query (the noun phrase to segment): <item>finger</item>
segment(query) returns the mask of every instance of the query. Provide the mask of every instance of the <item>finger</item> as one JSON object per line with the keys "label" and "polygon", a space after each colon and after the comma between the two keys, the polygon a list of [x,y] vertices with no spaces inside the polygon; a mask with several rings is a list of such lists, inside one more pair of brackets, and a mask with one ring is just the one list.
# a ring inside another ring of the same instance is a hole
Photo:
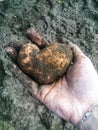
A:
{"label": "finger", "polygon": [[31,28],[27,30],[27,36],[32,42],[36,44],[41,48],[42,48],[46,47],[49,43],[40,36],[34,29],[35,28]]}
{"label": "finger", "polygon": [[31,79],[26,75],[14,64],[10,64],[9,66],[8,64],[8,67],[10,71],[13,75],[14,76],[20,81],[25,88],[27,88],[27,90],[34,94],[38,92],[39,84],[34,81]]}
{"label": "finger", "polygon": [[5,49],[7,54],[11,59],[15,64],[17,62],[18,52],[14,47],[8,47]]}
{"label": "finger", "polygon": [[11,59],[15,64],[17,61],[18,54],[21,47],[27,43],[20,41],[16,42],[18,41],[12,41],[10,42],[9,42],[5,49],[5,50],[7,54]]}
{"label": "finger", "polygon": [[83,58],[81,57],[86,57],[86,56],[82,51],[77,45],[72,43],[72,42],[65,38],[64,37],[63,42],[67,43],[70,48],[72,49],[74,56],[74,60],[77,60]]}
{"label": "finger", "polygon": [[8,47],[12,47],[16,49],[18,51],[19,51],[21,47],[27,43],[28,43],[27,39],[26,41],[13,41],[9,42]]}

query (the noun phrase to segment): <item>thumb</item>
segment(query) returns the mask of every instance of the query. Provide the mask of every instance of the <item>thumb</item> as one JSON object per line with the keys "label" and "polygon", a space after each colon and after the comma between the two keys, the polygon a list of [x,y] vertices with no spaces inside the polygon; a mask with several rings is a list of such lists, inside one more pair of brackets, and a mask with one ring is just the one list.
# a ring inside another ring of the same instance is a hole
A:
{"label": "thumb", "polygon": [[67,39],[65,38],[62,40],[69,45],[68,46],[72,49],[74,57],[74,59],[75,61],[80,60],[81,60],[82,57],[86,57],[86,56],[78,46]]}

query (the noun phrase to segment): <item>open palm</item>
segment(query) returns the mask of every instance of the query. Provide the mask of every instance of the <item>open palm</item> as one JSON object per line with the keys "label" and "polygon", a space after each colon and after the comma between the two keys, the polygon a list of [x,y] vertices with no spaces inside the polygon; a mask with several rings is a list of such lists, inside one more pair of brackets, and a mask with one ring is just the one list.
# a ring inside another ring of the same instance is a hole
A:
{"label": "open palm", "polygon": [[49,85],[47,85],[41,86],[41,88],[40,90],[35,92],[35,94],[40,101],[44,103],[47,107],[59,116],[64,119],[74,124],[77,124],[82,117],[84,113],[94,107],[98,102],[98,77],[96,72],[89,58],[85,56],[77,46],[71,43],[69,44],[72,48],[73,47],[75,59],[74,58],[74,63],[70,66],[66,74],[62,76],[59,80]]}
{"label": "open palm", "polygon": [[10,65],[9,69],[13,74],[13,75],[17,77],[28,90],[32,93],[45,105],[52,111],[62,118],[76,125],[87,111],[91,109],[98,104],[98,77],[96,72],[89,58],[74,44],[70,42],[69,41],[69,45],[73,50],[74,56],[74,60],[73,64],[71,64],[66,73],[59,79],[48,85],[40,85],[38,84],[27,76],[14,64]]}

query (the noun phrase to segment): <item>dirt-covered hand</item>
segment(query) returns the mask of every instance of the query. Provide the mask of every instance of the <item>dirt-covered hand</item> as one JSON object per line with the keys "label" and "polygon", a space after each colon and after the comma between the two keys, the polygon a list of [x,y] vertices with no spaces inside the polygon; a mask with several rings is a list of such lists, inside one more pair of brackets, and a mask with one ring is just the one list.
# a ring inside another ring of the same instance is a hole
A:
{"label": "dirt-covered hand", "polygon": [[71,65],[66,74],[57,81],[49,85],[43,86],[42,86],[40,90],[35,93],[35,94],[39,100],[45,104],[48,108],[62,118],[74,124],[75,125],[80,121],[85,113],[90,110],[97,105],[98,105],[98,76],[89,58],[83,54],[83,52],[75,45],[71,43],[69,43],[69,47],[70,45],[73,49],[74,53],[74,61],[73,65]]}
{"label": "dirt-covered hand", "polygon": [[35,82],[23,73],[22,72],[15,64],[11,65],[10,66],[9,68],[13,75],[17,77],[28,90],[32,93],[47,107],[53,112],[63,119],[68,121],[75,125],[80,121],[85,113],[86,112],[89,110],[90,110],[97,105],[98,105],[98,76],[96,72],[90,59],[74,44],[70,42],[69,41],[69,45],[73,50],[74,56],[74,60],[73,64],[69,67],[67,73],[66,73],[58,80],[48,85],[40,85]]}

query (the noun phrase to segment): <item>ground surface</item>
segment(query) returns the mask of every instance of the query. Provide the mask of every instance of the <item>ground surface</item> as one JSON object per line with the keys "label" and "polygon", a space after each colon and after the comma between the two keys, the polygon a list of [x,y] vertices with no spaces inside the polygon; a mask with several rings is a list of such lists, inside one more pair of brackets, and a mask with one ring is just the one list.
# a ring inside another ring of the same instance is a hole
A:
{"label": "ground surface", "polygon": [[30,27],[34,27],[38,32],[50,41],[60,41],[60,37],[65,37],[80,46],[83,51],[89,56],[97,69],[98,67],[98,0],[42,0],[2,0],[0,3],[0,129],[6,130],[8,127],[8,130],[65,130],[74,130],[75,128],[69,124],[63,121],[48,110],[28,92],[23,87],[21,83],[15,78],[12,75],[9,71],[7,65],[10,61],[6,54],[4,49],[11,40],[15,40],[27,41],[25,34],[26,30]]}

